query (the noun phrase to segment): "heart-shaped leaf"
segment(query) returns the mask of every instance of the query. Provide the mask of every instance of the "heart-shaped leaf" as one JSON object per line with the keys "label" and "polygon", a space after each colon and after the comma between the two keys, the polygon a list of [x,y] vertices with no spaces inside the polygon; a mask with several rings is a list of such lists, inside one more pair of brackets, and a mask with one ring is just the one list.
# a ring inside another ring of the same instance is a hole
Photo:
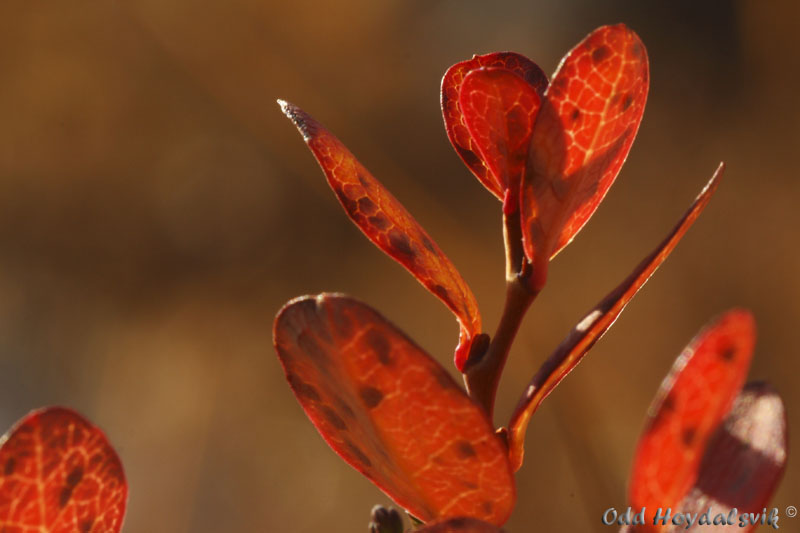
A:
{"label": "heart-shaped leaf", "polygon": [[721,163],[714,175],[678,223],[656,249],[641,262],[628,277],[588,313],[572,330],[566,338],[540,368],[531,381],[511,417],[509,440],[512,467],[516,470],[523,464],[525,434],[530,418],[541,403],[579,362],[615,321],[628,303],[669,255],[709,202],[718,185],[725,167]]}
{"label": "heart-shaped leaf", "polygon": [[562,61],[546,91],[534,129],[528,165],[524,175],[521,196],[522,231],[525,255],[534,266],[534,274],[540,286],[544,284],[548,261],[569,243],[594,212],[615,179],[635,137],[644,109],[649,85],[648,62],[645,48],[635,33],[621,25],[599,27],[568,53]]}
{"label": "heart-shaped leaf", "polygon": [[[728,413],[746,378],[753,352],[755,340],[755,324],[751,314],[743,310],[734,310],[725,314],[701,332],[681,354],[662,384],[651,409],[634,458],[629,492],[631,505],[635,508],[648,507],[648,517],[659,507],[675,509],[697,481],[700,464],[710,439]],[[716,446],[726,446],[721,441]]]}
{"label": "heart-shaped leaf", "polygon": [[415,533],[503,533],[503,531],[496,526],[480,520],[469,518],[460,517],[440,520],[424,525],[425,526],[415,530]]}
{"label": "heart-shaped leaf", "polygon": [[749,383],[737,397],[729,414],[708,442],[694,485],[678,507],[685,513],[704,513],[711,507],[711,518],[720,513],[727,516],[734,507],[739,515],[747,514],[746,524],[737,523],[720,531],[755,531],[763,517],[764,522],[777,517],[777,512],[768,510],[765,517],[764,511],[785,470],[788,444],[786,417],[783,401],[778,393],[766,383]]}
{"label": "heart-shaped leaf", "polygon": [[500,525],[508,518],[515,500],[514,480],[508,462],[506,448],[496,435],[484,412],[469,398],[444,369],[412,341],[369,306],[342,295],[324,294],[316,297],[301,297],[290,302],[278,313],[274,328],[274,343],[292,390],[305,411],[324,439],[344,460],[372,481],[398,504],[423,521],[444,517],[472,517]]}
{"label": "heart-shaped leaf", "polygon": [[282,110],[298,129],[325,173],[328,182],[350,218],[374,244],[402,265],[421,283],[444,303],[458,318],[460,325],[459,343],[455,355],[455,365],[462,370],[476,338],[486,340],[481,334],[481,319],[474,295],[455,267],[420,225],[381,183],[377,181],[340,141],[308,114],[292,104],[278,100]]}
{"label": "heart-shaped leaf", "polygon": [[[493,161],[495,166],[509,166],[496,154],[490,154],[488,161],[474,138],[461,107],[461,98],[462,84],[469,73],[482,68],[490,68],[494,71],[502,70],[519,77],[540,96],[547,86],[547,78],[543,71],[527,57],[511,52],[500,52],[483,55],[475,55],[472,59],[455,64],[449,68],[442,79],[441,94],[441,104],[445,126],[449,138],[457,153],[481,183],[501,201],[505,200],[509,179],[495,168],[490,170],[489,160]],[[517,147],[524,135],[520,135],[512,126],[511,132],[514,139],[502,136],[503,122],[524,124],[524,117],[503,116],[500,121],[496,115],[485,117],[489,124],[501,136],[494,138],[507,146]],[[503,79],[498,79],[499,85],[494,88],[490,87],[488,92],[490,96],[508,87]],[[500,106],[493,109],[493,114],[503,110],[503,98],[496,100]],[[510,87],[513,91],[517,83],[515,79]],[[482,136],[488,135],[484,130],[478,130]],[[509,111],[513,111],[514,106],[506,106]],[[484,148],[488,145],[484,141]]]}
{"label": "heart-shaped leaf", "polygon": [[0,531],[10,533],[115,533],[120,531],[124,517],[127,499],[127,485],[120,460],[102,432],[74,411],[58,406],[32,412],[15,425],[0,441]]}
{"label": "heart-shaped leaf", "polygon": [[464,77],[459,94],[459,102],[463,117],[473,142],[479,151],[482,160],[505,192],[504,211],[508,215],[519,209],[519,192],[521,177],[527,162],[531,136],[541,100],[536,88],[518,75],[504,68],[493,67],[472,70]]}

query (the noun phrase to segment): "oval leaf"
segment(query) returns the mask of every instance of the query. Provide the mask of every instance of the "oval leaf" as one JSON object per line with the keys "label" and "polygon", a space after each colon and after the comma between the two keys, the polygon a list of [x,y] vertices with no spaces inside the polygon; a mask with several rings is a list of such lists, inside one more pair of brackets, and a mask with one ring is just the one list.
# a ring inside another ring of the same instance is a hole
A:
{"label": "oval leaf", "polygon": [[308,114],[292,104],[278,100],[282,110],[298,129],[325,173],[328,182],[350,218],[374,244],[402,265],[423,285],[443,302],[456,316],[460,324],[460,335],[455,357],[456,365],[460,371],[467,360],[473,341],[481,332],[481,319],[474,295],[455,267],[420,225],[381,183],[377,181],[340,141]]}
{"label": "oval leaf", "polygon": [[440,517],[468,516],[500,525],[509,517],[515,498],[514,482],[505,450],[482,410],[472,402],[444,369],[420,348],[369,306],[342,295],[323,294],[316,297],[302,297],[289,302],[277,316],[274,329],[274,343],[291,388],[304,410],[327,443],[347,462],[413,515],[425,521]]}
{"label": "oval leaf", "polygon": [[650,410],[646,426],[635,453],[629,490],[631,505],[635,508],[648,507],[648,523],[652,523],[652,516],[658,507],[676,509],[697,480],[700,463],[710,438],[730,410],[734,400],[741,389],[748,371],[755,341],[755,324],[751,314],[743,310],[734,310],[725,314],[701,332],[680,355],[662,385]]}
{"label": "oval leaf", "polygon": [[547,77],[539,67],[525,56],[511,52],[500,52],[483,55],[477,55],[470,59],[451,66],[443,76],[441,88],[441,106],[446,130],[449,140],[461,158],[481,183],[501,201],[505,199],[507,182],[490,170],[482,156],[480,150],[473,139],[462,112],[460,102],[461,84],[469,72],[484,67],[489,67],[503,69],[520,77],[536,91],[538,95],[542,94],[547,86]]}
{"label": "oval leaf", "polygon": [[634,270],[627,278],[588,313],[572,330],[566,338],[540,368],[534,376],[512,415],[509,426],[510,452],[512,466],[516,470],[520,468],[523,462],[525,434],[530,418],[541,403],[582,359],[591,348],[616,320],[625,307],[669,255],[709,202],[718,185],[724,170],[724,165],[720,164],[713,177],[670,233]]}
{"label": "oval leaf", "polygon": [[509,215],[519,209],[519,190],[521,178],[527,161],[532,131],[540,105],[540,96],[535,87],[516,74],[504,68],[491,67],[472,70],[464,77],[459,94],[459,102],[463,118],[474,144],[478,148],[482,160],[505,192],[504,212]]}
{"label": "oval leaf", "polygon": [[503,533],[503,531],[496,526],[480,520],[469,518],[460,517],[435,521],[415,530],[414,533]]}
{"label": "oval leaf", "polygon": [[786,467],[788,442],[785,407],[779,394],[766,383],[749,383],[737,397],[729,414],[709,442],[700,466],[694,487],[679,506],[683,512],[703,514],[711,507],[711,518],[719,513],[726,515],[735,507],[738,515],[747,514],[747,523],[743,528],[739,522],[729,526],[714,529],[722,531],[755,531],[763,518],[764,522],[776,518],[777,514],[770,510],[763,512],[777,487]]}
{"label": "oval leaf", "polygon": [[548,260],[569,243],[594,212],[615,179],[628,153],[639,126],[644,109],[649,85],[648,62],[645,48],[635,33],[621,25],[599,27],[568,53],[560,64],[546,93],[535,125],[528,164],[523,181],[521,203],[523,243],[526,256],[539,272],[535,274],[543,285]]}
{"label": "oval leaf", "polygon": [[102,432],[74,411],[58,406],[32,412],[14,426],[0,441],[0,531],[17,532],[68,533],[80,532],[93,533],[115,533],[120,531],[125,513],[127,497],[127,485],[120,460]]}

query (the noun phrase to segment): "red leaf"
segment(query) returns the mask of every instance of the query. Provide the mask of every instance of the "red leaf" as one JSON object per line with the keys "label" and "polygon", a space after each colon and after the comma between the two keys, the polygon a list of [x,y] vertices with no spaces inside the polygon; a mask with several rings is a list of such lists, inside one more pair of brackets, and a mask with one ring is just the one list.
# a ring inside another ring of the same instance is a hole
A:
{"label": "red leaf", "polygon": [[531,416],[541,403],[579,362],[614,322],[628,303],[669,255],[706,206],[717,187],[725,166],[721,163],[714,175],[686,213],[670,233],[651,254],[646,257],[623,282],[610,293],[574,327],[567,337],[544,363],[531,381],[525,393],[520,399],[510,421],[510,453],[512,466],[516,471],[522,465],[526,429]]}
{"label": "red leaf", "polygon": [[455,357],[456,366],[461,370],[468,357],[473,341],[481,332],[481,319],[474,295],[455,267],[419,224],[397,200],[357,160],[339,140],[309,115],[292,104],[279,100],[282,110],[298,129],[322,168],[330,185],[350,218],[375,245],[401,264],[421,283],[441,300],[459,319],[461,331]]}
{"label": "red leaf", "polygon": [[540,96],[536,89],[521,77],[507,69],[494,67],[472,70],[464,77],[459,94],[459,102],[463,115],[463,121],[467,126],[473,142],[480,152],[481,159],[506,193],[504,200],[504,213],[509,214],[518,211],[520,182],[527,160],[533,126],[540,106]]}
{"label": "red leaf", "polygon": [[751,313],[741,310],[735,310],[727,313],[701,332],[681,354],[662,384],[652,407],[634,458],[630,488],[630,503],[635,508],[648,506],[648,516],[659,507],[675,509],[696,482],[702,457],[710,438],[728,413],[745,380],[752,356],[755,339],[755,326]]}
{"label": "red leaf", "polygon": [[543,286],[548,261],[569,243],[594,212],[615,179],[635,137],[644,109],[649,85],[646,49],[635,33],[621,25],[599,27],[568,53],[562,61],[547,90],[534,129],[529,162],[524,178],[521,195],[522,229],[525,255],[534,266],[538,284]]}
{"label": "red leaf", "polygon": [[414,530],[414,533],[503,533],[503,530],[491,524],[476,519],[459,517],[460,518],[453,518],[440,520],[427,524],[423,527]]}
{"label": "red leaf", "polygon": [[696,482],[679,507],[683,512],[702,513],[712,507],[712,516],[717,513],[727,514],[735,507],[738,513],[755,513],[755,520],[749,520],[745,529],[738,522],[727,529],[719,527],[719,531],[754,531],[761,518],[761,514],[778,485],[786,466],[788,441],[785,409],[780,395],[766,383],[749,383],[737,397],[730,412],[723,423],[709,441],[699,468]]}
{"label": "red leaf", "polygon": [[504,202],[508,181],[494,172],[489,170],[480,150],[476,144],[468,127],[461,109],[460,96],[462,83],[469,72],[485,67],[496,68],[521,77],[538,95],[542,94],[547,85],[547,77],[540,68],[526,57],[512,52],[501,52],[475,56],[472,59],[455,64],[449,68],[442,79],[441,94],[441,104],[445,126],[448,136],[457,153],[481,183],[499,199]]}
{"label": "red leaf", "polygon": [[508,463],[506,450],[481,409],[471,401],[445,370],[420,348],[369,306],[342,295],[324,294],[293,299],[278,313],[274,328],[274,343],[288,380],[297,399],[326,442],[347,462],[413,515],[425,521],[440,517],[474,517],[499,525],[507,520],[515,500],[514,480]]}
{"label": "red leaf", "polygon": [[0,441],[0,531],[7,533],[30,533],[119,532],[124,518],[127,496],[127,485],[120,460],[102,432],[74,411],[58,406],[32,412],[14,426]]}

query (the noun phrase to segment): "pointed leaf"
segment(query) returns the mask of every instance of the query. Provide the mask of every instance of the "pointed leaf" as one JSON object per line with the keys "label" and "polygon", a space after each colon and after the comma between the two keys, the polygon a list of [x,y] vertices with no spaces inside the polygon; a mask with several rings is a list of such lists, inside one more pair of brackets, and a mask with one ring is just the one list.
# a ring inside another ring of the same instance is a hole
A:
{"label": "pointed leaf", "polygon": [[474,295],[455,267],[420,225],[396,199],[369,172],[342,143],[312,117],[294,105],[284,101],[278,101],[283,111],[299,130],[323,170],[330,185],[350,218],[374,244],[402,265],[421,283],[444,303],[458,318],[460,325],[460,335],[455,357],[456,366],[461,370],[469,355],[473,341],[481,332],[481,319]]}
{"label": "pointed leaf", "polygon": [[97,533],[119,532],[124,518],[127,498],[127,485],[120,460],[102,432],[74,411],[58,406],[32,412],[15,425],[0,441],[0,531],[11,533],[72,533],[76,532]]}
{"label": "pointed leaf", "polygon": [[477,519],[460,517],[440,520],[426,524],[424,527],[414,530],[414,533],[503,533],[503,531],[496,526]]}
{"label": "pointed leaf", "polygon": [[538,269],[546,269],[547,261],[568,244],[594,212],[615,179],[635,137],[644,109],[649,85],[648,64],[646,50],[636,34],[621,24],[598,28],[568,53],[562,61],[547,90],[534,129],[529,162],[523,181],[521,203],[523,241],[526,257]]}
{"label": "pointed leaf", "polygon": [[669,255],[706,206],[717,187],[725,167],[721,163],[714,175],[689,209],[670,233],[651,254],[646,257],[623,282],[610,293],[574,327],[567,337],[544,363],[531,381],[524,394],[520,399],[510,421],[510,450],[512,467],[516,470],[522,465],[525,435],[530,418],[541,403],[579,362],[614,322],[628,303]]}
{"label": "pointed leaf", "polygon": [[669,374],[663,382],[649,413],[644,432],[639,442],[633,463],[630,488],[630,503],[635,508],[647,506],[650,519],[645,521],[652,523],[652,515],[658,507],[675,509],[696,482],[700,463],[710,438],[728,413],[745,380],[752,356],[755,339],[755,325],[751,314],[743,310],[734,310],[725,314],[706,328],[695,338],[678,358]]}
{"label": "pointed leaf", "polygon": [[469,516],[500,525],[508,518],[515,499],[514,482],[505,450],[482,410],[472,402],[444,369],[400,331],[367,305],[342,295],[323,294],[316,297],[302,297],[289,302],[277,316],[274,329],[274,343],[288,380],[299,402],[326,442],[347,462],[413,515],[425,521],[440,517]]}
{"label": "pointed leaf", "polygon": [[543,71],[527,57],[511,52],[501,52],[484,55],[475,55],[472,59],[455,64],[449,68],[442,79],[441,94],[441,104],[445,126],[449,140],[461,158],[481,183],[501,201],[505,198],[507,181],[488,169],[464,119],[460,104],[461,84],[469,72],[484,67],[499,68],[519,76],[525,81],[541,96],[547,86],[547,78]]}
{"label": "pointed leaf", "polygon": [[464,77],[459,94],[459,102],[463,117],[474,144],[478,149],[482,160],[505,192],[504,213],[511,214],[519,209],[519,189],[521,179],[527,160],[533,126],[540,106],[540,96],[537,89],[518,75],[504,68],[492,67],[472,70]]}
{"label": "pointed leaf", "polygon": [[788,441],[785,408],[780,395],[766,383],[749,383],[737,397],[729,414],[710,440],[703,457],[694,486],[679,506],[684,512],[703,513],[711,506],[713,514],[722,513],[726,515],[735,508],[738,514],[755,513],[755,520],[750,520],[744,529],[738,522],[728,527],[730,531],[752,531],[757,528],[760,519],[786,468]]}

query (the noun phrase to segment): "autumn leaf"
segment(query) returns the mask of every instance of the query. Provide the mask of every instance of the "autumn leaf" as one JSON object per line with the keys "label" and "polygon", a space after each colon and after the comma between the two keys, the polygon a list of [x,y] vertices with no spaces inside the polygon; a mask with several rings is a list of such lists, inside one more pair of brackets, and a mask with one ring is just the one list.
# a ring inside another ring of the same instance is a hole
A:
{"label": "autumn leaf", "polygon": [[[483,55],[475,55],[472,59],[455,64],[449,68],[442,79],[441,92],[441,106],[447,135],[456,151],[480,182],[501,201],[505,201],[510,181],[509,175],[520,172],[518,161],[509,161],[509,155],[518,154],[527,155],[530,132],[526,122],[529,117],[533,118],[539,105],[539,98],[547,86],[547,78],[543,71],[527,57],[511,52],[499,52]],[[463,90],[463,83],[469,75],[483,69],[490,71],[474,76],[467,91]],[[462,106],[462,96],[470,108],[465,115]],[[522,96],[525,101],[516,106],[517,100],[513,95]],[[536,96],[535,104],[529,94],[531,89]],[[511,191],[516,196],[515,185]],[[483,98],[483,106],[477,98]]]}
{"label": "autumn leaf", "polygon": [[504,445],[498,438],[482,410],[469,398],[444,369],[400,331],[370,307],[343,295],[323,294],[292,299],[278,314],[274,328],[274,343],[291,388],[306,413],[327,443],[349,464],[366,476],[398,504],[423,521],[446,517],[472,517],[499,525],[507,520],[515,500],[514,482]]}
{"label": "autumn leaf", "polygon": [[535,285],[539,288],[544,285],[548,261],[569,243],[594,212],[614,181],[626,157],[637,132],[644,109],[649,85],[648,62],[645,48],[635,33],[621,25],[599,27],[568,53],[562,61],[545,93],[533,132],[528,164],[524,176],[521,193],[521,221],[525,256],[534,267]]}
{"label": "autumn leaf", "polygon": [[115,533],[120,531],[125,513],[127,498],[127,484],[119,458],[101,431],[74,411],[58,406],[32,412],[15,425],[0,441],[0,531],[10,533]]}
{"label": "autumn leaf", "polygon": [[712,178],[681,219],[668,235],[634,270],[623,282],[612,291],[580,321],[535,374],[513,412],[509,426],[510,452],[512,467],[516,470],[521,467],[523,459],[525,434],[530,418],[541,403],[579,362],[615,321],[625,307],[669,255],[709,202],[718,185],[724,170],[724,164],[720,164]]}
{"label": "autumn leaf", "polygon": [[460,324],[459,342],[455,355],[455,363],[459,371],[463,368],[475,340],[480,344],[487,339],[481,335],[481,319],[474,295],[455,267],[420,225],[381,183],[376,180],[342,143],[312,117],[293,104],[279,100],[282,110],[295,124],[323,170],[329,183],[349,217],[375,245],[406,268],[413,276],[444,303],[456,316]]}

